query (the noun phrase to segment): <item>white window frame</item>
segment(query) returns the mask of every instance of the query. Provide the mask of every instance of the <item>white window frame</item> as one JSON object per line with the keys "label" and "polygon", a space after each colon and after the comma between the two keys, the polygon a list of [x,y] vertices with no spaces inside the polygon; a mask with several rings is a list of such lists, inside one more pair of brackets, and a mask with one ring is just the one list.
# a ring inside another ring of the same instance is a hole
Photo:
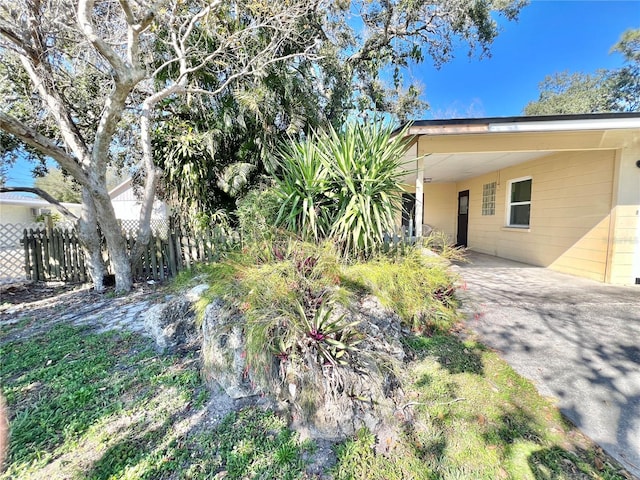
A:
{"label": "white window frame", "polygon": [[[526,176],[509,180],[507,184],[506,199],[506,220],[505,225],[510,228],[529,229],[531,222],[531,216],[529,219],[529,223],[526,225],[511,224],[511,207],[521,205],[527,205],[531,206],[532,203],[531,199],[529,201],[519,202],[511,202],[511,196],[512,184],[530,180],[532,181],[532,176]],[[531,197],[533,196],[533,181],[532,186]],[[530,208],[530,217],[531,215],[531,207]]]}

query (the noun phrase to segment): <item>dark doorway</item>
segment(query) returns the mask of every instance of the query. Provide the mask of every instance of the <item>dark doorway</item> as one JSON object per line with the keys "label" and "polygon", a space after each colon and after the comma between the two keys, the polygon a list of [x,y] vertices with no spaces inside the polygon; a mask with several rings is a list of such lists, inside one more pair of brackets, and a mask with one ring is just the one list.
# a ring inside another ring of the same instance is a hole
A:
{"label": "dark doorway", "polygon": [[415,217],[416,195],[411,193],[402,193],[402,226],[408,230],[412,234],[410,235],[415,235]]}
{"label": "dark doorway", "polygon": [[457,241],[457,245],[467,247],[468,222],[469,202],[469,190],[465,190],[458,193],[458,220]]}

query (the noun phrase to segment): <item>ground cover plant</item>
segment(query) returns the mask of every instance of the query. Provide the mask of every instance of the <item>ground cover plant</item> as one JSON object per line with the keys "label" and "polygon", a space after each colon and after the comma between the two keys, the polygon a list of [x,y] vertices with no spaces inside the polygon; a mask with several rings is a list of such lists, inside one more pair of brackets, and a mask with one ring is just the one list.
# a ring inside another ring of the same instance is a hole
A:
{"label": "ground cover plant", "polygon": [[[251,410],[230,414],[218,425],[207,422],[209,394],[200,378],[197,359],[192,355],[158,357],[148,340],[132,334],[94,333],[85,328],[60,325],[47,332],[41,332],[31,337],[2,344],[0,352],[0,377],[11,414],[11,439],[7,466],[0,478],[154,479],[159,478],[211,478],[212,473],[228,472],[230,478],[241,478],[248,475],[267,478],[300,478],[302,470],[302,454],[312,447],[298,441],[282,419],[269,412]],[[13,328],[24,328],[27,321]]]}
{"label": "ground cover plant", "polygon": [[[286,427],[286,418],[251,406],[214,421],[215,406],[200,379],[196,355],[158,356],[147,339],[125,333],[96,333],[88,329],[61,324],[49,330],[30,329],[43,320],[26,316],[12,326],[4,325],[0,343],[0,384],[10,406],[12,434],[9,461],[0,478],[167,479],[317,478],[304,470],[315,452],[313,441],[303,442]],[[335,460],[324,469],[325,478],[348,479],[460,479],[479,478],[548,479],[624,479],[626,475],[564,419],[549,401],[540,397],[529,382],[521,378],[493,352],[442,328],[422,334],[408,334],[404,341],[410,360],[406,365],[407,409],[414,409],[414,416],[397,439],[376,453],[376,438],[365,430],[335,447]],[[219,265],[211,271],[225,272]]]}

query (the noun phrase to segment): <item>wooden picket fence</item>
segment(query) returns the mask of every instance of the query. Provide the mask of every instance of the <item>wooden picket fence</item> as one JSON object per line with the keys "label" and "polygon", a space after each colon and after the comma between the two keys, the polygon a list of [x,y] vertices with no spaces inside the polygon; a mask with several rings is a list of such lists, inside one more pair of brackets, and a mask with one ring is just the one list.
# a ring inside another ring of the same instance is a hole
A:
{"label": "wooden picket fence", "polygon": [[57,280],[71,282],[84,282],[88,280],[84,255],[76,232],[72,230],[37,228],[35,229],[25,229],[22,243],[24,247],[25,269],[27,278],[32,280],[45,281]]}
{"label": "wooden picket fence", "polygon": [[[141,258],[134,262],[133,275],[135,280],[155,280],[162,281],[186,269],[190,269],[198,262],[213,261],[219,258],[220,252],[236,242],[237,238],[227,235],[215,228],[197,233],[185,228],[181,228],[172,222],[166,232],[153,234],[148,245]],[[24,248],[25,271],[28,279],[42,281],[87,282],[89,278],[85,257],[77,233],[73,230],[64,230],[56,228],[24,229],[22,244]],[[136,239],[132,233],[126,233],[125,238],[130,252]],[[106,260],[107,266],[112,274],[108,259],[108,253],[105,248],[102,253]]]}

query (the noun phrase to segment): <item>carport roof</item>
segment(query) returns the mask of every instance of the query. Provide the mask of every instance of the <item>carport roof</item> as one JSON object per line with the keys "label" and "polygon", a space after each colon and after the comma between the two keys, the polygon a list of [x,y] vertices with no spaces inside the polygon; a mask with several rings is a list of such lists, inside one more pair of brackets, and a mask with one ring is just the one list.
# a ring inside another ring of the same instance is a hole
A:
{"label": "carport roof", "polygon": [[419,120],[410,122],[409,135],[423,134],[430,135],[501,132],[550,131],[597,129],[622,128],[640,128],[640,112],[622,112],[618,113],[601,113],[531,116],[489,117],[449,119]]}
{"label": "carport roof", "polygon": [[[521,144],[512,142],[497,142],[498,137],[505,138],[510,134],[518,133],[531,134],[544,134],[592,131],[596,139],[589,145],[579,142],[579,149],[603,148],[600,135],[608,130],[625,129],[637,130],[640,135],[640,112],[626,112],[614,113],[530,116],[494,117],[458,119],[421,120],[411,123],[406,135],[417,137],[423,136],[431,138],[428,153],[418,152],[414,144],[413,149],[408,152],[405,163],[406,173],[403,178],[403,182],[410,185],[415,183],[417,179],[416,161],[420,158],[425,182],[454,182],[470,178],[554,153],[556,151],[578,149],[574,143],[565,146],[562,142],[541,142],[539,137]],[[466,139],[462,144],[457,138],[453,144],[443,139],[454,134]],[[431,141],[437,141],[439,136],[445,143],[438,143],[445,148],[430,150],[434,145]],[[487,140],[481,143],[469,140],[474,137]]]}

